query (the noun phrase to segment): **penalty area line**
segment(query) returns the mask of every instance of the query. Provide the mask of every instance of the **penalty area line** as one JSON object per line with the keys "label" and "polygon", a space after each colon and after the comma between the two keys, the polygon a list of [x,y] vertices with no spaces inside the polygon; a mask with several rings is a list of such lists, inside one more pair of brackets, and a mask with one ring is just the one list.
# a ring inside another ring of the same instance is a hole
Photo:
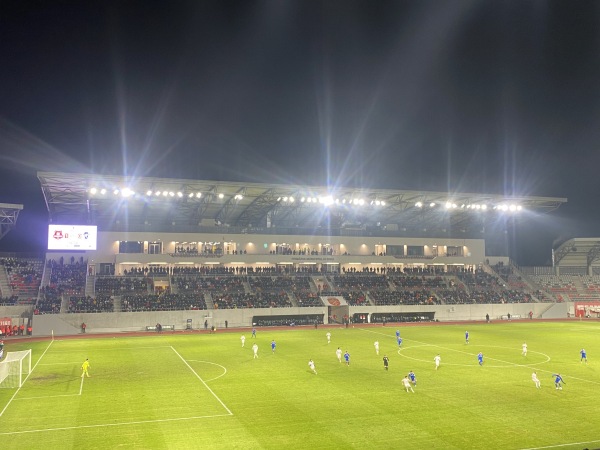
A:
{"label": "penalty area line", "polygon": [[175,348],[171,346],[171,348],[175,353],[190,370],[213,396],[223,407],[227,411],[229,415],[234,415],[231,411],[224,403],[214,392],[207,384],[190,365],[180,354]]}
{"label": "penalty area line", "polygon": [[8,432],[0,432],[0,435],[16,435],[34,433],[57,431],[65,431],[72,430],[96,428],[120,426],[145,424],[152,423],[159,423],[181,421],[201,419],[221,417],[226,417],[232,414],[218,414],[216,415],[196,416],[180,418],[162,419],[139,421],[135,421],[115,423],[76,426],[39,429]]}

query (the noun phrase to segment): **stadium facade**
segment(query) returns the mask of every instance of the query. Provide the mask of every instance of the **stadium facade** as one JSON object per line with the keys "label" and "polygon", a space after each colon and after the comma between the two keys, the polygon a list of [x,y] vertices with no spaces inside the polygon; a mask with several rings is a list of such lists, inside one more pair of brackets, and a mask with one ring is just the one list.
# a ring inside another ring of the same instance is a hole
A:
{"label": "stadium facade", "polygon": [[[368,322],[391,320],[480,320],[486,317],[540,315],[549,308],[544,301],[453,304],[435,296],[406,304],[401,300],[390,304],[373,298],[376,290],[372,280],[399,273],[441,278],[452,286],[454,276],[509,263],[507,244],[512,227],[518,226],[519,215],[551,213],[567,200],[563,198],[535,197],[508,198],[498,195],[244,183],[40,172],[38,176],[49,213],[49,249],[44,260],[62,264],[85,263],[85,297],[96,297],[100,280],[122,277],[147,279],[147,293],[158,296],[187,288],[180,282],[194,277],[206,301],[201,308],[190,305],[167,311],[153,308],[131,311],[122,295],[116,295],[115,313],[64,312],[36,316],[35,334],[81,332],[80,323],[86,323],[89,331],[139,330],[160,322],[180,328],[211,326],[250,326],[255,323],[272,324],[342,321],[349,320]],[[237,288],[240,295],[277,290],[290,301],[278,299],[265,308],[260,302],[248,309],[239,303],[225,303],[223,293],[233,288],[226,283],[214,290],[215,281],[237,277],[244,280]],[[306,307],[291,285],[297,280],[316,302]],[[354,290],[364,293],[359,303],[349,292]],[[390,284],[391,292],[401,288]]]}

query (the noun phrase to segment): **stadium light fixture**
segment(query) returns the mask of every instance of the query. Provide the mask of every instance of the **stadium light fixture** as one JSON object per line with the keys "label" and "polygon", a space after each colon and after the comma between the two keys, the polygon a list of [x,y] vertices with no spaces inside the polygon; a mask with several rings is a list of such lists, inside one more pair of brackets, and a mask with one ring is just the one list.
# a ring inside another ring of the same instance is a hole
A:
{"label": "stadium light fixture", "polygon": [[436,203],[434,202],[432,202],[428,205],[433,208],[434,207],[436,206]]}
{"label": "stadium light fixture", "polygon": [[178,193],[176,194],[178,198],[182,198],[183,197],[183,193],[179,191],[180,192],[176,192]]}
{"label": "stadium light fixture", "polygon": [[223,193],[219,193],[218,196],[219,199],[223,199],[224,198],[224,194]]}
{"label": "stadium light fixture", "polygon": [[118,190],[120,189],[114,189],[113,192],[114,195],[118,195],[120,191]]}
{"label": "stadium light fixture", "polygon": [[422,208],[423,205],[422,202],[418,201],[420,202],[417,202],[415,203],[415,207],[420,208]]}
{"label": "stadium light fixture", "polygon": [[153,194],[152,190],[148,190],[146,193],[147,196],[151,196]]}
{"label": "stadium light fixture", "polygon": [[90,190],[90,192],[93,196],[94,195],[97,193],[97,189],[94,187],[93,186]]}
{"label": "stadium light fixture", "polygon": [[486,209],[487,211],[487,206],[488,205],[485,204],[481,205],[481,209],[485,211]]}
{"label": "stadium light fixture", "polygon": [[240,194],[236,194],[234,197],[235,200],[242,200],[243,198],[244,197]]}
{"label": "stadium light fixture", "polygon": [[296,202],[295,201],[295,198],[292,196],[289,197],[289,202],[292,203]]}
{"label": "stadium light fixture", "polygon": [[102,188],[104,189],[101,189],[100,193],[103,195],[107,194],[106,193],[106,189]]}

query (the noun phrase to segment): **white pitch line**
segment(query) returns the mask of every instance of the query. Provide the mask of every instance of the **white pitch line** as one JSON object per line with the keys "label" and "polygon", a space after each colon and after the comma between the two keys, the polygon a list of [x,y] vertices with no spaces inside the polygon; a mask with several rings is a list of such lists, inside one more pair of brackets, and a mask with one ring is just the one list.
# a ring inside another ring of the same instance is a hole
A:
{"label": "white pitch line", "polygon": [[32,369],[27,375],[23,381],[22,385],[19,387],[17,389],[13,395],[5,406],[0,413],[0,417],[3,417],[2,416],[14,399],[21,389],[21,388],[25,383],[31,374],[35,369],[50,347],[54,341],[55,340],[52,340],[42,354]]}
{"label": "white pitch line", "polygon": [[184,363],[192,372],[202,383],[205,387],[225,409],[229,414],[230,415],[234,415],[231,411],[206,383],[189,364],[179,353],[175,348],[171,346],[171,348]]}
{"label": "white pitch line", "polygon": [[211,381],[213,381],[227,374],[227,369],[223,366],[217,363],[212,362],[208,361],[198,360],[187,360],[189,361],[215,365],[222,368],[223,369],[223,373],[220,375],[214,378],[209,380],[205,380],[207,383]]}
{"label": "white pitch line", "polygon": [[79,393],[79,396],[83,395],[82,394],[83,385],[84,381],[84,377],[82,375],[81,377],[81,381]]}
{"label": "white pitch line", "polygon": [[62,362],[58,363],[41,363],[37,365],[44,366],[63,365],[76,365],[80,363],[78,362]]}
{"label": "white pitch line", "polygon": [[590,440],[592,441],[577,442],[561,444],[557,444],[548,446],[536,447],[519,449],[522,450],[538,450],[556,448],[569,446],[580,445],[595,443],[596,443],[600,442],[600,440]]}
{"label": "white pitch line", "polygon": [[131,425],[135,425],[153,423],[169,422],[191,420],[220,417],[226,417],[233,414],[219,414],[217,415],[197,416],[180,418],[162,419],[139,421],[134,421],[117,423],[113,423],[90,425],[86,425],[67,427],[63,427],[40,429],[29,430],[10,432],[0,432],[0,435],[16,435],[32,433],[55,431],[60,431],[95,428],[109,427]]}
{"label": "white pitch line", "polygon": [[26,397],[16,398],[15,401],[19,401],[37,399],[44,399],[62,397],[68,397],[79,396],[82,394],[63,394],[61,395],[42,396],[30,397]]}

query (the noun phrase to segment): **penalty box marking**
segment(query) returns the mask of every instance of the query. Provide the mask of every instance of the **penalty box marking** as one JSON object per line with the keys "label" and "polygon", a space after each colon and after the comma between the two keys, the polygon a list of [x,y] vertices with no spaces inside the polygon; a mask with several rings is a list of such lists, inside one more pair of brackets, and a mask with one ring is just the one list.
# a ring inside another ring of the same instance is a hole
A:
{"label": "penalty box marking", "polygon": [[[188,363],[173,346],[167,346],[174,352],[213,396],[223,407],[227,412],[227,414],[221,414],[175,418],[158,419],[141,421],[135,421],[77,426],[67,427],[59,427],[7,432],[0,432],[0,436],[5,435],[15,435],[33,433],[55,431],[62,431],[82,429],[122,426],[143,424],[152,423],[159,423],[201,419],[221,417],[233,416],[232,412]],[[68,396],[81,395],[83,384],[83,378],[82,378],[80,390],[80,394],[73,394]],[[215,363],[207,362],[211,364],[220,365]],[[8,403],[2,412],[8,407]],[[39,397],[42,398],[51,398],[49,397]]]}
{"label": "penalty box marking", "polygon": [[114,423],[86,425],[67,427],[60,427],[39,429],[8,432],[0,432],[0,435],[8,436],[11,435],[17,435],[35,433],[57,431],[63,431],[83,429],[97,428],[121,426],[155,423],[173,422],[191,420],[231,416],[233,414],[219,414],[215,415],[195,416],[189,417],[160,419]]}

